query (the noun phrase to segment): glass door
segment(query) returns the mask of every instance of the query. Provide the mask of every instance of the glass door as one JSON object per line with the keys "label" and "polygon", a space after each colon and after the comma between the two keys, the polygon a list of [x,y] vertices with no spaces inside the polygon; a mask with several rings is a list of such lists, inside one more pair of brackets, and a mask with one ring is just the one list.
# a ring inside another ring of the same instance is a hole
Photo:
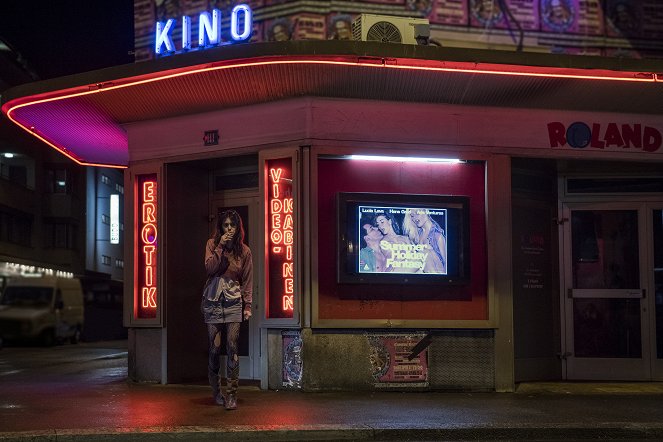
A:
{"label": "glass door", "polygon": [[650,262],[654,264],[650,266],[651,272],[650,284],[652,296],[652,301],[654,305],[652,309],[651,320],[655,325],[653,351],[656,356],[653,362],[653,380],[659,381],[663,381],[663,209],[659,206],[649,210],[649,216],[651,220],[651,228],[653,239],[651,242]]}
{"label": "glass door", "polygon": [[[242,219],[245,232],[245,241],[252,251],[254,271],[253,304],[253,315],[250,320],[241,322],[239,345],[240,367],[240,379],[260,379],[259,343],[260,338],[259,319],[261,315],[256,311],[261,307],[258,302],[262,299],[259,293],[260,269],[262,261],[258,258],[259,218],[258,213],[259,203],[257,191],[227,191],[216,193],[210,207],[210,234],[214,229],[216,219],[222,212],[231,209],[236,211]],[[222,354],[225,355],[225,336],[222,342]],[[221,367],[225,367],[224,361]]]}
{"label": "glass door", "polygon": [[565,329],[564,352],[567,379],[590,380],[651,380],[650,316],[648,312],[647,288],[649,279],[649,246],[652,240],[645,204],[628,205],[611,203],[568,203],[563,206],[562,227],[563,231],[564,307]]}

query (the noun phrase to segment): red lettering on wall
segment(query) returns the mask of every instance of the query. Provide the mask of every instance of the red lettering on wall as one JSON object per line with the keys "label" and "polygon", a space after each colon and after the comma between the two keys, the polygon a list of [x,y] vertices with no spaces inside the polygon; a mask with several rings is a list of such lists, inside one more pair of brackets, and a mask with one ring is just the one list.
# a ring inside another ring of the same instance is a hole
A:
{"label": "red lettering on wall", "polygon": [[599,135],[600,137],[600,124],[596,123],[595,122],[592,126],[591,135],[591,139],[590,143],[591,147],[593,147],[603,149],[605,146],[605,142],[601,140],[600,141]]}
{"label": "red lettering on wall", "polygon": [[616,123],[609,123],[607,127],[606,132],[604,137],[607,148],[611,146],[622,147],[624,144],[624,140],[623,142],[622,136]]}
{"label": "red lettering on wall", "polygon": [[624,143],[624,148],[630,148],[632,144],[634,148],[642,148],[642,130],[640,124],[636,124],[632,127],[627,124],[622,124],[622,136]]}
{"label": "red lettering on wall", "polygon": [[547,124],[550,144],[550,147],[555,147],[564,146],[566,143],[566,137],[565,139],[566,130],[564,126],[561,122],[552,122]]}
{"label": "red lettering on wall", "polygon": [[649,152],[653,152],[658,150],[661,146],[662,142],[662,138],[661,134],[657,129],[650,127],[646,126],[644,130],[643,141],[643,150]]}

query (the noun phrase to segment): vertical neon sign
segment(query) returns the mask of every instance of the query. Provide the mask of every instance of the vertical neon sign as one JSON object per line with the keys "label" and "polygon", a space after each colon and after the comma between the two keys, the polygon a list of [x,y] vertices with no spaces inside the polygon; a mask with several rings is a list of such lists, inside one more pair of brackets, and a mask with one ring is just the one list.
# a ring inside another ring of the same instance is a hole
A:
{"label": "vertical neon sign", "polygon": [[137,175],[135,194],[135,227],[134,244],[136,284],[134,290],[134,314],[136,318],[148,319],[156,318],[157,302],[158,298],[157,283],[157,181],[157,174]]}
{"label": "vertical neon sign", "polygon": [[268,318],[292,318],[294,309],[295,283],[294,258],[295,248],[294,203],[292,191],[292,173],[291,158],[273,160],[267,161],[267,200],[268,204],[266,230],[267,237],[266,242],[268,246],[267,293]]}

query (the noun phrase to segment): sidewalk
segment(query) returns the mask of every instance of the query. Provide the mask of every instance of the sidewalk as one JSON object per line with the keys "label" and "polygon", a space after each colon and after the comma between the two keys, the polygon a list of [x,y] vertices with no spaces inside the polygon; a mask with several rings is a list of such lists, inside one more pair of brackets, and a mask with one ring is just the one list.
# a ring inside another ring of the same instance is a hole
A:
{"label": "sidewalk", "polygon": [[538,383],[521,385],[516,393],[350,392],[308,393],[296,391],[262,391],[255,387],[240,387],[238,411],[227,411],[213,403],[208,387],[192,385],[156,385],[134,384],[113,380],[94,389],[73,387],[69,384],[49,385],[49,392],[44,392],[39,383],[24,385],[19,392],[3,386],[4,397],[0,398],[0,440],[59,440],[74,441],[121,440],[160,441],[166,439],[195,440],[286,440],[290,441],[329,440],[567,440],[597,439],[618,440],[663,440],[663,383],[628,384],[622,383],[608,384]]}

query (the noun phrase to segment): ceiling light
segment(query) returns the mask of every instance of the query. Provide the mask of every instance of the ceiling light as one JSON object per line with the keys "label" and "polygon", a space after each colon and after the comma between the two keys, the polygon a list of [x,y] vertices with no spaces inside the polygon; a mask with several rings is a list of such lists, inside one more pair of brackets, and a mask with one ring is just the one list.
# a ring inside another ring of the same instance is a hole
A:
{"label": "ceiling light", "polygon": [[377,161],[404,162],[414,162],[437,163],[444,163],[457,164],[463,161],[459,159],[441,158],[410,157],[385,156],[357,155],[350,155],[348,158],[352,160]]}

